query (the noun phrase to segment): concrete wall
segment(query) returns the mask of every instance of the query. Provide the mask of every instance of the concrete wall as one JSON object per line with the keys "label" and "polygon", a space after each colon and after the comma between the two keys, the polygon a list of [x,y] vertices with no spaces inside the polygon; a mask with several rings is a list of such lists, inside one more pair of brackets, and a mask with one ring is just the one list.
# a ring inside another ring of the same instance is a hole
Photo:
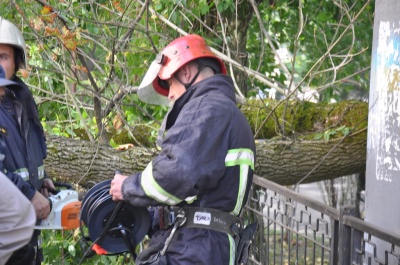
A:
{"label": "concrete wall", "polygon": [[[368,128],[367,155],[365,221],[396,234],[400,235],[400,0],[375,0],[375,16],[374,20],[370,87]],[[366,251],[373,254],[372,245],[367,244]],[[384,243],[374,240],[380,248],[385,247]]]}

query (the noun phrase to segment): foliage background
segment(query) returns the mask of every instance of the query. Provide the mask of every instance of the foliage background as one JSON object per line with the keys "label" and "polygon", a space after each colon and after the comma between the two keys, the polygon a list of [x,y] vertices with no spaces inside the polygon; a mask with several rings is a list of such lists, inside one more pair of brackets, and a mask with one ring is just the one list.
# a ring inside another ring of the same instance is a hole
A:
{"label": "foliage background", "polygon": [[146,105],[139,101],[135,92],[145,72],[157,53],[174,38],[187,33],[201,34],[218,54],[223,56],[231,75],[236,80],[238,98],[264,98],[269,97],[279,100],[304,99],[314,94],[313,101],[328,102],[354,98],[367,98],[370,57],[370,47],[372,43],[373,1],[271,1],[173,1],[92,1],[60,0],[47,1],[35,0],[15,0],[1,3],[4,16],[16,24],[22,31],[27,43],[29,68],[21,73],[33,92],[40,107],[41,116],[47,132],[68,137],[81,138],[104,143],[119,144],[130,142],[139,145],[151,146],[161,119],[166,111],[165,107]]}

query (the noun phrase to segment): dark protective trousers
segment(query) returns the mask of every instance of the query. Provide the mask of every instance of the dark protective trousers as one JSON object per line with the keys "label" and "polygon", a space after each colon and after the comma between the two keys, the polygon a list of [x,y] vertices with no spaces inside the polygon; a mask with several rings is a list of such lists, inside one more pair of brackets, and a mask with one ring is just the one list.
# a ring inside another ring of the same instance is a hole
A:
{"label": "dark protective trousers", "polygon": [[231,255],[230,244],[227,234],[207,229],[189,228],[178,228],[167,251],[165,256],[160,257],[159,253],[163,248],[167,238],[172,230],[161,230],[154,234],[147,248],[139,254],[136,260],[136,265],[205,265],[229,265],[231,257]]}

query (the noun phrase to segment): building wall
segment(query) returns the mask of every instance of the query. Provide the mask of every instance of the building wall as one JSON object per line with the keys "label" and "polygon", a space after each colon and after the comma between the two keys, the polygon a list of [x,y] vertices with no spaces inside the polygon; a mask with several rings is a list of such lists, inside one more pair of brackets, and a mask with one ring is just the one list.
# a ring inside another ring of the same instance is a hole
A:
{"label": "building wall", "polygon": [[[366,221],[400,236],[400,112],[400,0],[375,0],[375,13],[373,35],[371,72],[369,105],[367,151],[365,222]],[[372,253],[372,247],[367,245],[367,251]],[[378,246],[384,247],[381,242],[377,242]]]}

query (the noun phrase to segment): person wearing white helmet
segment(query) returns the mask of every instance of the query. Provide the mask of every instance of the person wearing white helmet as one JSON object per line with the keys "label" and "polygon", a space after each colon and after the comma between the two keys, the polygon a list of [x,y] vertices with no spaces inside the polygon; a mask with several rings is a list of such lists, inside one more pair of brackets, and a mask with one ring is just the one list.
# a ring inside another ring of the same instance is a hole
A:
{"label": "person wearing white helmet", "polygon": [[[43,129],[39,119],[38,110],[32,94],[27,85],[16,75],[20,67],[27,67],[27,54],[25,41],[19,29],[12,23],[8,20],[0,17],[0,65],[5,69],[5,78],[19,84],[16,86],[9,86],[0,88],[0,125],[8,128],[8,133],[5,138],[6,152],[4,163],[5,174],[32,203],[36,213],[37,219],[45,219],[50,212],[49,191],[55,189],[53,182],[45,173],[43,161],[47,155],[46,142]],[[20,260],[26,259],[30,253],[34,252],[34,257],[33,264],[40,264],[43,259],[40,248],[38,244],[39,230],[36,229],[31,241],[28,245],[17,251],[12,255],[7,264],[21,264]]]}
{"label": "person wearing white helmet", "polygon": [[148,247],[138,255],[135,265],[170,265],[221,265],[240,264],[242,256],[237,249],[242,229],[239,215],[248,197],[252,181],[255,159],[255,143],[252,131],[246,118],[236,105],[236,101],[232,78],[226,75],[226,68],[221,59],[214,55],[202,37],[192,34],[174,40],[158,55],[151,65],[138,89],[138,97],[147,103],[164,104],[173,103],[161,126],[158,142],[161,148],[160,154],[149,163],[143,172],[128,175],[116,174],[111,182],[110,194],[115,201],[123,200],[135,206],[148,206],[152,215],[151,240]]}

